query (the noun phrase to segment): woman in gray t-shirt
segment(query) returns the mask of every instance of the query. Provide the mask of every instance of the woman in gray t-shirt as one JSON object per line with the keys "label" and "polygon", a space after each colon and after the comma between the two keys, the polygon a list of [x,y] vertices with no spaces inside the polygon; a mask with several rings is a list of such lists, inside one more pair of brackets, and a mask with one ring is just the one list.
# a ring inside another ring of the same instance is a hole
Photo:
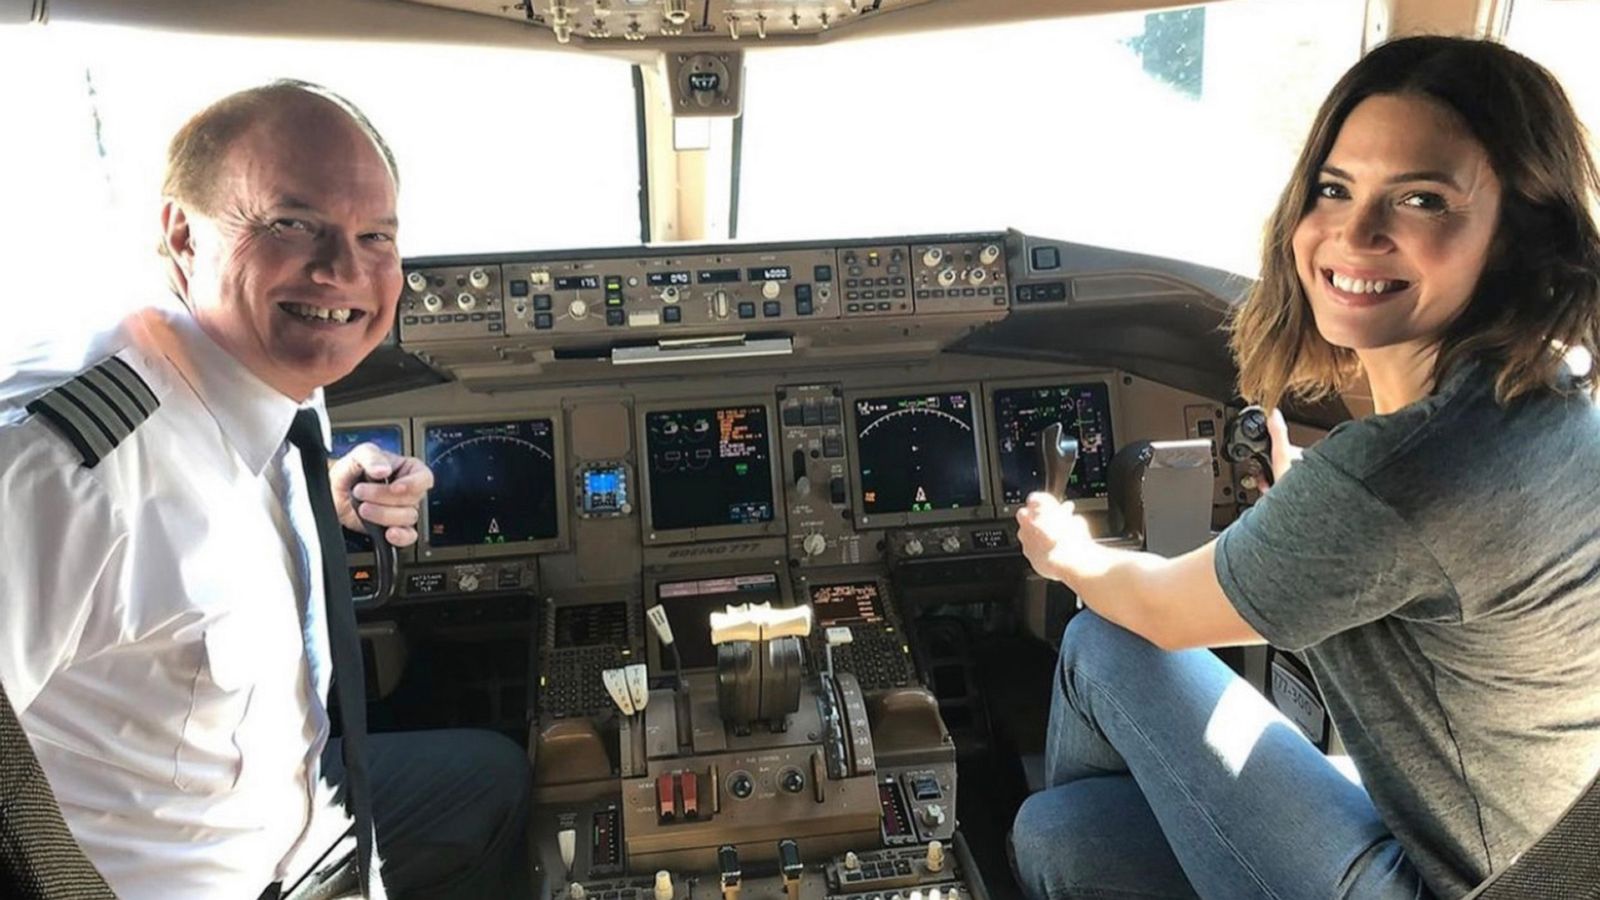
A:
{"label": "woman in gray t-shirt", "polygon": [[[1367,54],[1331,91],[1270,225],[1260,282],[1236,313],[1232,341],[1244,397],[1274,408],[1286,397],[1325,399],[1364,376],[1378,414],[1342,425],[1296,460],[1280,416],[1271,418],[1277,486],[1215,541],[1173,560],[1099,546],[1070,506],[1038,494],[1017,514],[1024,551],[1040,575],[1067,583],[1092,611],[1075,619],[1063,640],[1047,750],[1047,789],[1024,803],[1012,837],[1023,888],[1036,900],[1076,896],[1283,898],[1460,896],[1509,862],[1550,826],[1595,774],[1600,742],[1600,517],[1589,495],[1600,480],[1600,418],[1586,361],[1600,352],[1600,238],[1589,210],[1600,197],[1600,181],[1575,115],[1554,78],[1530,60],[1492,42],[1429,37],[1394,41]],[[1257,693],[1201,647],[1262,642],[1305,652],[1362,779],[1347,779]]]}

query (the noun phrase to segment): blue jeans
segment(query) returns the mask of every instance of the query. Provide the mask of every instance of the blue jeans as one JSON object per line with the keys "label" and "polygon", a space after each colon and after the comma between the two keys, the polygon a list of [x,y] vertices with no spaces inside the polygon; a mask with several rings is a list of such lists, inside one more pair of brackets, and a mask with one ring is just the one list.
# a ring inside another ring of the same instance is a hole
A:
{"label": "blue jeans", "polygon": [[1046,751],[1046,789],[1030,797],[1019,810],[1012,835],[1020,886],[1032,900],[1075,898],[1174,898],[1306,900],[1420,900],[1431,896],[1362,788],[1344,775],[1265,699],[1207,650],[1168,653],[1086,610],[1070,623],[1061,645]]}

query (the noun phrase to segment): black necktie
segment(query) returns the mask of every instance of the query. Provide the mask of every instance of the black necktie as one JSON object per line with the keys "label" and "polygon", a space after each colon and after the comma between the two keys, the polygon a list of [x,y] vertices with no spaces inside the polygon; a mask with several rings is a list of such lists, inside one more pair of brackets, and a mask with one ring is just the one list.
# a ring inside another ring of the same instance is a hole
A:
{"label": "black necktie", "polygon": [[354,820],[357,843],[356,870],[363,897],[369,894],[373,855],[373,829],[364,750],[365,722],[364,669],[351,592],[343,535],[333,501],[321,426],[315,411],[304,408],[297,413],[289,433],[289,441],[300,453],[320,545],[327,622],[333,661],[333,687],[338,700],[343,737],[342,752],[345,769],[345,807]]}

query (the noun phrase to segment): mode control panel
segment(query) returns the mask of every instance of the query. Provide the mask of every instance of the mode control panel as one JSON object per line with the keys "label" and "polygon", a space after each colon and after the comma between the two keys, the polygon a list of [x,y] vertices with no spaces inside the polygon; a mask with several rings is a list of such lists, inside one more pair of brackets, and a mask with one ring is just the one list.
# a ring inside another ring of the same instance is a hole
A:
{"label": "mode control panel", "polygon": [[789,529],[789,558],[806,567],[861,562],[861,540],[851,525],[848,489],[848,465],[845,434],[843,390],[838,384],[783,386],[778,392],[784,479]]}
{"label": "mode control panel", "polygon": [[581,334],[641,328],[689,329],[720,325],[740,325],[751,330],[786,321],[837,318],[835,290],[835,256],[830,249],[602,259],[506,264],[508,292],[513,299],[509,328],[511,333]]}
{"label": "mode control panel", "polygon": [[401,339],[459,339],[491,336],[505,332],[505,320],[501,268],[495,265],[475,265],[407,270],[397,315]]}
{"label": "mode control panel", "polygon": [[911,247],[914,269],[915,298],[920,312],[959,312],[982,311],[1008,306],[1008,290],[1004,246],[999,240],[975,242],[944,242],[916,244]]}
{"label": "mode control panel", "polygon": [[960,312],[1002,315],[1010,300],[1003,233],[983,233],[834,245],[792,244],[655,249],[649,247],[483,257],[424,258],[408,261],[399,317],[400,338],[406,342],[615,335],[649,330],[652,337],[779,330],[846,317],[889,317]]}

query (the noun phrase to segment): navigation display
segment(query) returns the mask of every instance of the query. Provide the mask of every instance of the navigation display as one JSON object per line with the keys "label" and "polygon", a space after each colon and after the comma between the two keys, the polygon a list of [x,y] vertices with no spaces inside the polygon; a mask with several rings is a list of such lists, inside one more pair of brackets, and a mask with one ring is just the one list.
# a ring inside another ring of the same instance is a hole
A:
{"label": "navigation display", "polygon": [[910,513],[969,508],[983,502],[972,395],[964,390],[944,393],[856,399],[854,406],[863,514]]}
{"label": "navigation display", "polygon": [[871,624],[884,621],[878,585],[873,581],[812,586],[811,599],[818,628]]}
{"label": "navigation display", "polygon": [[767,411],[762,405],[649,412],[645,418],[652,528],[666,530],[765,523],[774,520],[771,453]]}
{"label": "navigation display", "polygon": [[1002,504],[1021,505],[1029,493],[1044,488],[1044,479],[1038,444],[1039,433],[1049,424],[1061,421],[1068,435],[1075,436],[1079,443],[1078,460],[1068,482],[1067,498],[1106,497],[1108,471],[1114,452],[1108,387],[1103,381],[1054,386],[996,389],[993,394],[1002,488]]}
{"label": "navigation display", "polygon": [[750,603],[781,603],[781,595],[776,574],[758,574],[662,583],[657,586],[657,597],[664,609],[685,670],[716,667],[716,652],[711,640],[710,613],[723,611],[726,606]]}
{"label": "navigation display", "polygon": [[[335,427],[332,431],[331,457],[335,459],[342,458],[358,445],[365,443],[373,443],[386,452],[398,455],[404,455],[403,430],[399,424]],[[374,553],[373,541],[364,534],[358,534],[348,529],[343,530],[347,554]]]}
{"label": "navigation display", "polygon": [[551,418],[492,422],[428,424],[423,430],[424,458],[435,474],[435,484],[427,496],[428,523],[425,539],[432,548],[509,544],[557,538],[558,528],[554,428]]}

